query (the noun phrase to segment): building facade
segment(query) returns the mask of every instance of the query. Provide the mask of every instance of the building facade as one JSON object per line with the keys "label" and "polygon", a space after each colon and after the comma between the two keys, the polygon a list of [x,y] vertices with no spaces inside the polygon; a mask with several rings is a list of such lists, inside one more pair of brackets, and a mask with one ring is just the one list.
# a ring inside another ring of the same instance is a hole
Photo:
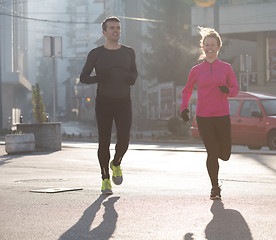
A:
{"label": "building facade", "polygon": [[20,3],[14,0],[12,1],[0,1],[0,53],[1,61],[0,61],[1,97],[1,128],[11,128],[20,121],[20,115],[27,114],[30,104],[28,101],[28,95],[31,91],[31,85],[28,79],[28,69],[27,46],[28,37],[27,35],[28,29],[27,20],[19,14],[25,12],[27,7],[26,2]]}
{"label": "building facade", "polygon": [[70,13],[70,21],[80,24],[72,24],[68,25],[69,30],[66,36],[68,55],[72,57],[68,57],[68,65],[67,69],[69,73],[69,77],[64,82],[64,86],[66,90],[66,112],[67,119],[89,122],[96,124],[94,108],[96,89],[94,85],[84,85],[79,82],[79,77],[89,51],[97,46],[95,42],[101,35],[101,25],[95,24],[95,20],[103,11],[103,1],[95,0],[96,1],[83,0],[78,2],[77,7],[75,1],[69,0],[67,3],[67,12]]}
{"label": "building facade", "polygon": [[[56,116],[56,120],[60,121],[75,120],[81,120],[86,113],[85,109],[81,112],[82,107],[80,93],[79,89],[74,87],[78,81],[79,75],[87,54],[91,48],[95,46],[94,41],[97,39],[100,32],[96,27],[94,20],[102,10],[102,3],[95,1],[82,0],[77,2],[70,0],[62,0],[58,1],[52,0],[47,1],[29,1],[28,16],[38,21],[29,22],[30,27],[29,36],[29,61],[30,63],[29,70],[32,82],[38,82],[41,87],[43,95],[43,99],[46,106],[46,110],[50,116],[50,120],[53,120],[53,116],[54,98],[55,100]],[[47,57],[43,56],[43,37],[48,36],[55,38],[61,37],[62,41],[62,57]],[[55,98],[53,96],[53,85],[55,85]]]}
{"label": "building facade", "polygon": [[192,34],[197,35],[197,26],[213,27],[220,33],[224,40],[229,40],[230,44],[226,47],[227,49],[222,55],[223,57],[232,56],[234,60],[233,62],[234,70],[239,80],[241,90],[255,91],[276,94],[276,17],[275,13],[276,9],[276,0],[231,0],[227,1],[219,1],[211,7],[205,8],[196,6],[192,8]]}

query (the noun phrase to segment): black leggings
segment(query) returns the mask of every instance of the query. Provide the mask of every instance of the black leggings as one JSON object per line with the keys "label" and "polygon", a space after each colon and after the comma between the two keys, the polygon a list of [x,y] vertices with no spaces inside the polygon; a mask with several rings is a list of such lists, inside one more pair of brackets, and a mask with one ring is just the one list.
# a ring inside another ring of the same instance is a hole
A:
{"label": "black leggings", "polygon": [[97,96],[96,101],[96,114],[98,129],[99,144],[98,153],[98,157],[101,169],[102,179],[110,178],[109,171],[110,150],[109,150],[111,138],[113,119],[115,122],[117,134],[117,142],[115,148],[115,152],[113,164],[116,166],[120,165],[123,157],[128,148],[129,144],[130,133],[132,117],[131,105],[131,101],[129,97],[122,99],[111,99]]}
{"label": "black leggings", "polygon": [[218,158],[219,158],[225,161],[229,160],[231,153],[231,124],[230,117],[228,114],[227,116],[217,117],[201,117],[197,116],[196,118],[199,131],[201,137],[206,149],[207,153],[207,164],[206,162],[208,173],[213,187],[214,186],[218,186],[218,177],[219,167]]}

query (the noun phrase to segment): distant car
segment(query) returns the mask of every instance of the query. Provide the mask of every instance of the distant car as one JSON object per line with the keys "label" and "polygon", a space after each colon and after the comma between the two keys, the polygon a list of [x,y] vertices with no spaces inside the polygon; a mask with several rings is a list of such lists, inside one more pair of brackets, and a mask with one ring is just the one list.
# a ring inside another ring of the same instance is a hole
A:
{"label": "distant car", "polygon": [[[240,93],[236,96],[228,99],[229,103],[231,119],[232,143],[234,145],[241,145],[248,146],[249,149],[260,149],[264,146],[268,146],[270,150],[276,150],[276,96],[264,93],[250,92],[238,92]],[[191,129],[191,135],[197,138],[200,138],[195,118],[194,117]]]}

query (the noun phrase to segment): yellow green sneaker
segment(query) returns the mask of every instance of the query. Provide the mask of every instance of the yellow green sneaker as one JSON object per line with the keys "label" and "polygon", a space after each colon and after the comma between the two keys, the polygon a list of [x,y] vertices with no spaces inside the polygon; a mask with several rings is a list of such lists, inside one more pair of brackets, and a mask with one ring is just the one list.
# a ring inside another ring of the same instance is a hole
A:
{"label": "yellow green sneaker", "polygon": [[110,166],[113,172],[112,181],[113,179],[114,184],[119,185],[122,183],[123,179],[122,173],[120,165],[119,166],[115,166],[113,165],[113,161],[111,161]]}
{"label": "yellow green sneaker", "polygon": [[110,179],[104,179],[102,182],[102,186],[101,190],[102,194],[107,195],[113,194],[111,187],[111,183]]}

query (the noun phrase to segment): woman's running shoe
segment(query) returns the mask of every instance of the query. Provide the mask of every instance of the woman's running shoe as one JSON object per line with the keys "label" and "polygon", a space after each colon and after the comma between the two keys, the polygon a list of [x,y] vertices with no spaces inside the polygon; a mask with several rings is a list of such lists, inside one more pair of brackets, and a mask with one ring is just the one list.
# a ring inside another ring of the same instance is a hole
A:
{"label": "woman's running shoe", "polygon": [[221,188],[218,186],[213,186],[211,190],[210,199],[212,200],[216,200],[216,199],[220,200],[221,198],[221,193],[220,195],[221,191]]}

